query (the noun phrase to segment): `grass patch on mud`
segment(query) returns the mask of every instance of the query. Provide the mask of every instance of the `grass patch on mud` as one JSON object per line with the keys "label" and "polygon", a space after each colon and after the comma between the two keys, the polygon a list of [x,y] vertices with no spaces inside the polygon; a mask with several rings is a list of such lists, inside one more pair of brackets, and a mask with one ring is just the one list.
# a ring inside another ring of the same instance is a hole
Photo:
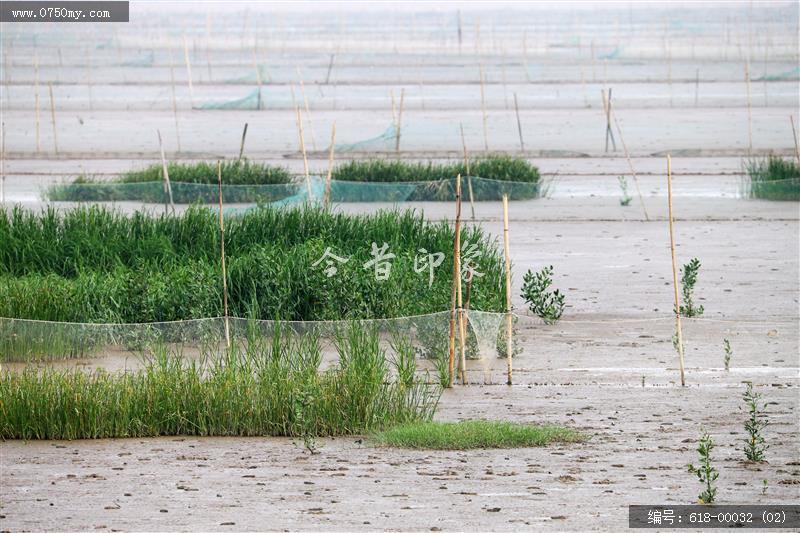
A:
{"label": "grass patch on mud", "polygon": [[800,201],[800,166],[793,161],[770,155],[767,159],[750,159],[745,166],[750,179],[749,184],[749,197],[754,198],[784,201]]}
{"label": "grass patch on mud", "polygon": [[522,424],[503,421],[470,420],[457,422],[439,422],[425,421],[395,426],[374,435],[373,440],[377,445],[400,448],[446,450],[458,450],[498,448],[540,447],[551,443],[582,442],[587,438],[576,431],[561,426],[547,425]]}

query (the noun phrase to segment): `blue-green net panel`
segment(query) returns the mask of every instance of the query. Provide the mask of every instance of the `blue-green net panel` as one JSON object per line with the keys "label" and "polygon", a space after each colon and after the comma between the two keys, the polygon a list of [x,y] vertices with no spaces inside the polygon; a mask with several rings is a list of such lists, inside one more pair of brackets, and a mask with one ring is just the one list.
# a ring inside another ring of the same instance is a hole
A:
{"label": "blue-green net panel", "polygon": [[262,98],[261,89],[256,88],[244,97],[238,99],[223,101],[216,101],[208,102],[195,106],[196,109],[207,110],[228,110],[232,109],[253,110],[260,110],[262,105]]}
{"label": "blue-green net panel", "polygon": [[[397,130],[395,125],[391,124],[380,135],[365,140],[350,144],[344,143],[335,145],[335,153],[346,152],[377,151],[386,151],[395,150],[396,146]],[[329,145],[326,151],[330,149]]]}
{"label": "blue-green net panel", "polygon": [[230,84],[252,83],[256,83],[259,81],[259,77],[262,82],[268,82],[272,80],[266,65],[258,65],[258,76],[254,70],[248,71],[248,74],[241,76],[224,80],[223,83]]}
{"label": "blue-green net panel", "polygon": [[[331,202],[393,202],[416,201],[454,201],[456,197],[456,177],[445,180],[409,182],[376,183],[372,182],[353,182],[334,180],[331,184]],[[521,200],[537,198],[543,193],[541,182],[517,182],[487,179],[478,177],[463,177],[462,182],[462,197],[466,202],[471,198],[477,201],[500,201],[505,193],[511,200]]]}
{"label": "blue-green net panel", "polygon": [[754,81],[796,81],[800,80],[800,67],[791,70],[776,74],[770,75],[765,75],[755,79]]}

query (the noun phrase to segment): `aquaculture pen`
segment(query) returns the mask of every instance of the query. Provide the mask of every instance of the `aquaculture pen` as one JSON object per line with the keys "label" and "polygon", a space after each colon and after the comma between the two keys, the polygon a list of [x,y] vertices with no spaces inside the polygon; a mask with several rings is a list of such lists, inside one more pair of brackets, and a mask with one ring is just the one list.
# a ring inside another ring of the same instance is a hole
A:
{"label": "aquaculture pen", "polygon": [[220,248],[223,289],[223,300],[224,320],[225,336],[227,349],[231,347],[229,321],[227,278],[225,255],[225,235],[223,209],[223,196],[221,172],[221,162],[218,161],[217,169],[218,179],[219,203]]}
{"label": "aquaculture pen", "polygon": [[671,158],[669,154],[667,156],[667,169],[669,228],[674,294],[674,298],[676,325],[680,371],[681,386],[685,386],[683,341],[680,314],[680,307],[677,270],[675,248],[672,191]]}
{"label": "aquaculture pen", "polygon": [[504,228],[505,290],[506,288],[506,343],[507,365],[507,385],[512,385],[512,372],[513,344],[512,340],[513,328],[513,322],[511,300],[511,280],[510,257],[509,227],[508,216],[508,196],[506,192],[502,197],[503,206]]}

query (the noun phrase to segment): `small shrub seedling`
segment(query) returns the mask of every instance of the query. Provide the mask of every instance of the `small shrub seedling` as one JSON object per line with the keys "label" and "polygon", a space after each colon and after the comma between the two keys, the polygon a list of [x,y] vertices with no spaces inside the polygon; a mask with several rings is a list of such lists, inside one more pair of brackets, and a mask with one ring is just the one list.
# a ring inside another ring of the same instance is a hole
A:
{"label": "small shrub seedling", "polygon": [[522,296],[529,305],[529,310],[549,323],[554,323],[562,316],[565,306],[564,299],[564,295],[557,289],[551,292],[548,290],[552,283],[553,265],[544,267],[541,271],[535,273],[530,270],[526,272],[523,278]]}
{"label": "small shrub seedling", "polygon": [[723,346],[725,355],[724,356],[724,367],[726,371],[729,371],[730,362],[732,354],[732,349],[729,341],[726,337],[723,341]]}
{"label": "small shrub seedling", "polygon": [[762,430],[768,425],[768,421],[764,417],[763,408],[765,407],[761,403],[761,394],[753,391],[752,383],[748,382],[743,398],[747,406],[749,417],[745,422],[744,427],[748,435],[745,441],[744,453],[748,461],[759,462],[765,461],[765,453],[768,447],[762,434]]}
{"label": "small shrub seedling", "polygon": [[679,309],[681,315],[689,318],[703,315],[704,309],[703,305],[694,305],[694,289],[701,264],[698,258],[694,258],[681,268],[681,279],[683,302]]}
{"label": "small shrub seedling", "polygon": [[622,193],[622,197],[619,201],[621,206],[628,206],[633,198],[628,194],[628,186],[626,178],[623,176],[619,176],[618,179],[620,188]]}
{"label": "small shrub seedling", "polygon": [[700,483],[704,484],[704,489],[698,497],[700,502],[704,504],[712,504],[716,498],[717,488],[713,485],[720,475],[712,463],[711,452],[715,445],[711,436],[705,430],[702,435],[697,449],[699,456],[699,468],[689,463],[688,471],[696,475]]}

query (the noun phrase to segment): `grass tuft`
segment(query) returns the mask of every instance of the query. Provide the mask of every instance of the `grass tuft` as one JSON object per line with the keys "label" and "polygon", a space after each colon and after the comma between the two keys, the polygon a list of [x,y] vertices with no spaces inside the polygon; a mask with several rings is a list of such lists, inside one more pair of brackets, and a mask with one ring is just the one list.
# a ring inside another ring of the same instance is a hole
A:
{"label": "grass tuft", "polygon": [[791,160],[787,160],[780,157],[770,155],[767,159],[750,159],[745,166],[750,179],[749,188],[749,197],[762,199],[788,201],[800,201],[800,165]]}
{"label": "grass tuft", "polygon": [[561,426],[522,424],[501,421],[469,420],[458,422],[418,422],[396,426],[375,434],[372,440],[378,445],[402,448],[446,450],[461,450],[481,448],[509,448],[542,446],[555,442],[581,442],[586,438],[576,431]]}

